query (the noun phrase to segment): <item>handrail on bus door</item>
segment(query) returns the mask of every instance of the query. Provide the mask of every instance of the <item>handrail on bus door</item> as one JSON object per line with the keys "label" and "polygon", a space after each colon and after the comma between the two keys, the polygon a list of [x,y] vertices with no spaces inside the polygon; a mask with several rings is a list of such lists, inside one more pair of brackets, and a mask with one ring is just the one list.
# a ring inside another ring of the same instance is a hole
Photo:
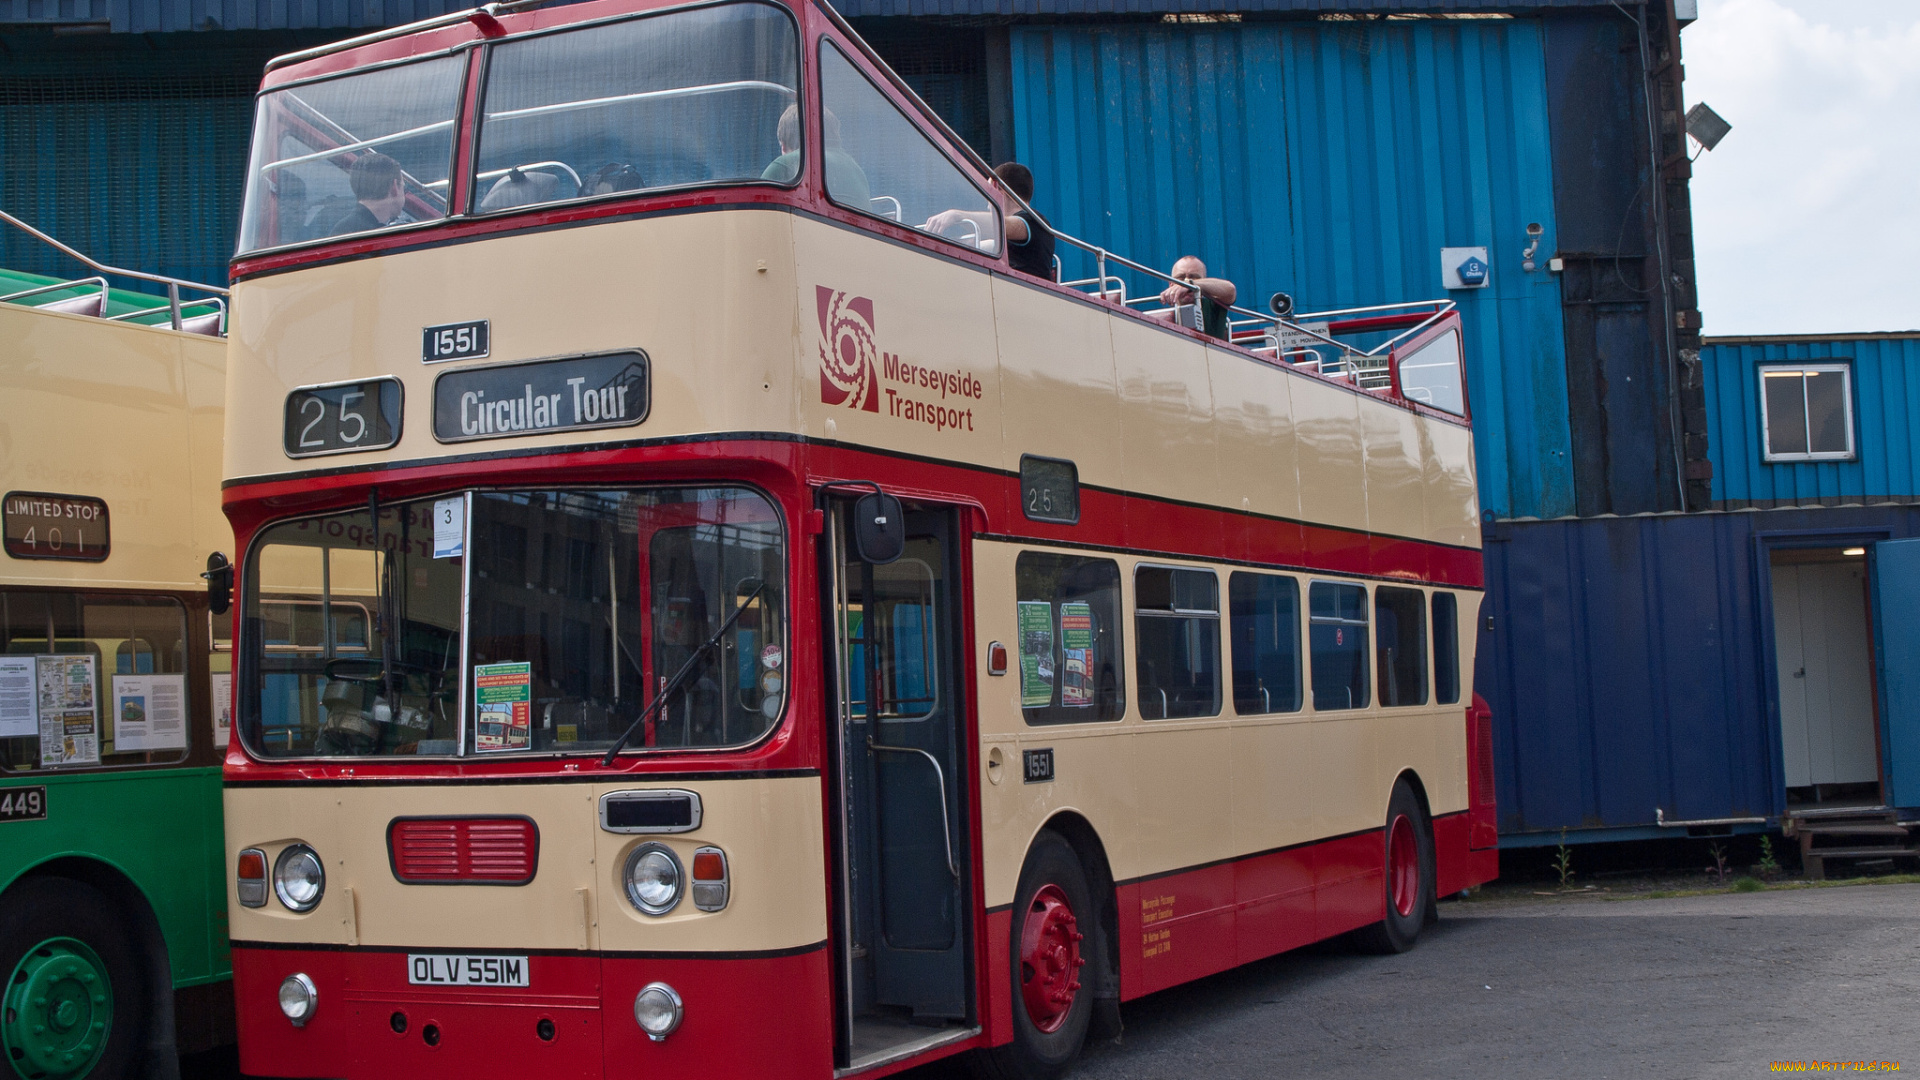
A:
{"label": "handrail on bus door", "polygon": [[957,882],[962,877],[954,849],[947,805],[948,795],[943,769],[937,758],[927,751],[919,748],[886,745],[875,742],[870,735],[866,741],[870,751],[915,755],[923,757],[935,770],[940,796],[940,805],[947,862],[950,873]]}

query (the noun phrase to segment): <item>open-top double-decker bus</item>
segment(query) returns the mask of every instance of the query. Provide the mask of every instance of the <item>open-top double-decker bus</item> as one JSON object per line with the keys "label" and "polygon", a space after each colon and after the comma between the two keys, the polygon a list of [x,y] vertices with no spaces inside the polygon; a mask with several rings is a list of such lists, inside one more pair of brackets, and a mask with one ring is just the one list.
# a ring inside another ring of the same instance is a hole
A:
{"label": "open-top double-decker bus", "polygon": [[[177,1076],[176,1056],[233,1042],[222,843],[221,765],[228,738],[225,709],[231,678],[231,615],[199,576],[232,541],[219,496],[225,357],[222,290],[100,265],[2,212],[0,222],[53,244],[94,272],[78,280],[0,271],[0,518],[4,518],[4,554],[0,554],[0,1063],[0,1075],[31,1080]],[[170,298],[109,288],[106,273],[170,291]],[[182,300],[181,286],[208,294]]]}
{"label": "open-top double-decker bus", "polygon": [[[1247,311],[1154,311],[1125,289],[1152,272],[1061,236],[1094,278],[1065,285],[1011,271],[1002,248],[1010,199],[975,158],[823,3],[594,1],[544,10],[493,6],[277,60],[259,97],[235,285],[225,492],[239,547],[238,739],[226,771],[231,923],[243,1070],[265,1076],[878,1075],[966,1049],[1004,1075],[1056,1074],[1129,998],[1336,934],[1388,952],[1410,947],[1443,897],[1494,875],[1489,745],[1468,684],[1482,577],[1458,315],[1444,301],[1284,320]],[[313,620],[308,649],[275,645],[290,604]]]}

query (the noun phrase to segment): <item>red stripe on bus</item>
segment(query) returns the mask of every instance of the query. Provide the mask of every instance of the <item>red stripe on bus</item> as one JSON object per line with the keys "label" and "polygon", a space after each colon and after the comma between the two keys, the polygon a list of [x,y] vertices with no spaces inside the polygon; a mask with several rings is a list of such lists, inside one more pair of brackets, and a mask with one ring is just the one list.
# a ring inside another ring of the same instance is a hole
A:
{"label": "red stripe on bus", "polygon": [[[867,448],[747,439],[688,442],[439,463],[408,464],[371,473],[260,481],[232,486],[224,493],[228,510],[243,537],[270,513],[364,504],[368,482],[378,485],[383,503],[472,485],[537,483],[544,485],[754,480],[780,498],[791,522],[812,508],[811,495],[794,489],[795,473],[814,483],[852,479],[873,480],[904,497],[973,504],[986,514],[983,532],[1039,543],[1062,542],[1195,559],[1244,562],[1377,577],[1396,577],[1459,588],[1482,589],[1484,578],[1479,549],[1265,517],[1151,496],[1082,488],[1082,519],[1074,526],[1032,522],[1019,512],[1019,477],[997,470],[939,462]],[[643,478],[634,475],[635,464],[653,470]]]}

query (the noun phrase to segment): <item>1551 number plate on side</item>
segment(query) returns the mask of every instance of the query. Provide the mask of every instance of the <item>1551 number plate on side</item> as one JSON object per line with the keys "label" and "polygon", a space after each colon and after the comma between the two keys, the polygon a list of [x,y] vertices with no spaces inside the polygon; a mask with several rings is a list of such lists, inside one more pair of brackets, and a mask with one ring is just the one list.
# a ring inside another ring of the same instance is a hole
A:
{"label": "1551 number plate on side", "polygon": [[47,799],[45,785],[0,788],[0,822],[27,820],[45,820],[47,816]]}
{"label": "1551 number plate on side", "polygon": [[401,433],[403,392],[398,379],[386,378],[305,387],[294,390],[286,399],[283,447],[287,457],[296,458],[389,448],[397,443]]}

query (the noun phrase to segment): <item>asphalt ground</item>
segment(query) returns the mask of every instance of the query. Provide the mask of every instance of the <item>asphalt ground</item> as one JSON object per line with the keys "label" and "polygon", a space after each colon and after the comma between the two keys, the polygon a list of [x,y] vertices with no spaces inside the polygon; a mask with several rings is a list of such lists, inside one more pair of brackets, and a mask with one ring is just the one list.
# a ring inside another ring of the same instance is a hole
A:
{"label": "asphalt ground", "polygon": [[[1074,1080],[1309,1077],[1316,1078],[1748,1078],[1769,1075],[1772,1062],[1900,1062],[1902,1072],[1920,1071],[1920,884],[1858,885],[1656,899],[1522,898],[1446,903],[1415,949],[1396,957],[1358,956],[1332,943],[1299,950],[1124,1005],[1125,1033],[1119,1041],[1088,1047]],[[919,1080],[963,1076],[955,1064],[941,1063],[905,1074]]]}
{"label": "asphalt ground", "polygon": [[[1355,955],[1334,942],[1292,952],[1126,1004],[1122,1038],[1090,1046],[1071,1075],[1077,1080],[1310,1077],[1349,1078],[1746,1078],[1767,1075],[1773,1062],[1899,1062],[1902,1073],[1920,1071],[1920,883],[1850,885],[1652,899],[1612,899],[1590,894],[1539,896],[1520,888],[1494,898],[1445,903],[1414,951],[1393,957]],[[188,1080],[236,1076],[230,1052],[182,1062]],[[914,1080],[948,1080],[967,1074],[950,1060],[901,1074]]]}

